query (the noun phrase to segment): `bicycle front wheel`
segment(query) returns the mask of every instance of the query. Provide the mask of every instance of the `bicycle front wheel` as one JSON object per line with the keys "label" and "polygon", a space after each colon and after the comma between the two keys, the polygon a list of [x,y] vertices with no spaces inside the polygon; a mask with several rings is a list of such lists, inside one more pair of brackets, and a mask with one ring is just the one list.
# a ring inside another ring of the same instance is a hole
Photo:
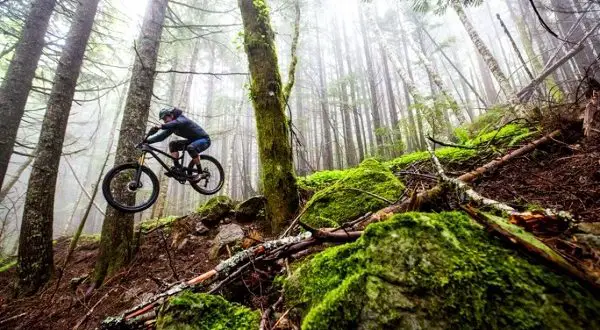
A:
{"label": "bicycle front wheel", "polygon": [[[148,208],[155,202],[158,197],[159,189],[159,182],[157,177],[150,169],[145,166],[141,166],[137,163],[127,163],[115,167],[108,172],[103,181],[102,188],[103,194],[109,205],[120,211],[130,213],[143,211]],[[139,175],[139,179],[135,178]]]}
{"label": "bicycle front wheel", "polygon": [[198,192],[205,195],[211,195],[216,193],[223,187],[224,181],[224,171],[220,163],[212,157],[207,155],[200,155],[200,167],[201,171],[198,171],[196,166],[193,163],[193,159],[188,166],[188,175],[191,176],[197,173],[200,175],[200,179],[194,183],[190,181],[190,185]]}

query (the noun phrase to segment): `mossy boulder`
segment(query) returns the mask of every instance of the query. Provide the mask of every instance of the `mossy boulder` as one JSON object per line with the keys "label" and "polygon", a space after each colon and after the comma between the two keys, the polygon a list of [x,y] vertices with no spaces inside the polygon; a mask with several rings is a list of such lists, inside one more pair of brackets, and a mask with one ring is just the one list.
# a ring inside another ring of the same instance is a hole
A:
{"label": "mossy boulder", "polygon": [[408,213],[394,216],[388,221],[370,225],[363,236],[356,242],[328,249],[302,264],[284,284],[287,305],[300,306],[303,318],[302,329],[447,329],[451,328],[474,329],[600,329],[600,301],[578,283],[526,258],[517,252],[508,248],[463,213],[453,212],[440,214]]}
{"label": "mossy boulder", "polygon": [[212,226],[216,225],[231,212],[234,210],[235,206],[234,202],[227,196],[219,196],[212,198],[204,204],[203,204],[198,207],[196,212],[201,219],[201,221],[207,225]]}
{"label": "mossy boulder", "polygon": [[139,224],[140,228],[143,233],[147,233],[154,230],[155,229],[161,227],[170,228],[173,224],[178,218],[179,217],[173,216],[169,216],[161,218],[150,219],[143,221]]}
{"label": "mossy boulder", "polygon": [[265,216],[265,205],[266,199],[262,196],[254,196],[238,204],[236,208],[235,207],[236,220],[242,222],[247,222],[259,220],[264,220]]}
{"label": "mossy boulder", "polygon": [[317,192],[307,203],[307,211],[302,217],[302,221],[314,227],[334,227],[358,217],[368,212],[377,210],[386,206],[387,202],[370,194],[382,197],[390,201],[394,201],[400,197],[405,187],[393,174],[389,169],[374,159],[366,159],[358,167],[344,171],[344,175],[328,187]]}
{"label": "mossy boulder", "polygon": [[185,290],[184,292],[170,299],[167,303],[161,310],[158,316],[156,326],[157,330],[178,330],[182,329],[191,330],[227,330],[231,329],[248,330],[253,330],[258,329],[261,315],[258,311],[253,311],[246,307],[238,304],[229,302],[220,296],[202,293],[196,294]]}

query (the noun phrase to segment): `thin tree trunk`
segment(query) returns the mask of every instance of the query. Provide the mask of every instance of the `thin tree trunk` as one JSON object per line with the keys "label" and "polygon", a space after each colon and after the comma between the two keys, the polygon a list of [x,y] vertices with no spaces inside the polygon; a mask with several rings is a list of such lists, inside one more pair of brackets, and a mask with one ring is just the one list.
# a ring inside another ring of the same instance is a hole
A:
{"label": "thin tree trunk", "polygon": [[342,33],[344,44],[346,50],[346,54],[345,58],[348,69],[350,92],[351,103],[350,106],[353,115],[355,136],[357,140],[358,152],[358,160],[359,162],[363,160],[365,156],[365,148],[363,142],[362,134],[364,134],[360,128],[360,116],[359,111],[357,105],[357,93],[356,78],[354,74],[353,66],[353,62],[351,58],[351,53],[348,40],[346,29],[342,27]]}
{"label": "thin tree trunk", "polygon": [[353,139],[351,119],[350,114],[351,110],[351,106],[348,101],[348,85],[346,81],[346,73],[344,67],[344,62],[342,56],[342,45],[339,31],[340,29],[337,20],[334,23],[335,34],[334,39],[334,50],[340,81],[340,90],[341,104],[340,108],[343,118],[344,141],[346,161],[349,168],[357,165],[356,152]]}
{"label": "thin tree trunk", "polygon": [[[0,192],[0,203],[1,203],[9,192],[19,179],[24,171],[30,166],[34,159],[34,157],[28,157],[26,161],[22,163],[16,171],[13,177],[7,183],[2,189]],[[38,152],[34,151],[33,153],[34,155]]]}
{"label": "thin tree trunk", "polygon": [[18,263],[19,287],[23,294],[28,295],[36,292],[50,277],[54,269],[52,244],[54,203],[57,176],[68,119],[87,44],[92,28],[99,0],[81,0],[78,4],[56,72],[55,78],[43,122],[37,149],[37,156],[33,164],[29,180],[25,202],[19,241]]}
{"label": "thin tree trunk", "polygon": [[333,151],[331,131],[330,129],[329,108],[327,97],[326,84],[327,86],[326,75],[322,61],[320,34],[317,32],[316,38],[317,44],[317,58],[319,81],[319,95],[322,119],[323,139],[324,155],[323,153],[324,169],[328,170],[333,169]]}
{"label": "thin tree trunk", "polygon": [[26,103],[32,84],[38,62],[41,56],[44,45],[44,37],[49,25],[49,21],[57,0],[36,0],[32,4],[12,59],[0,88],[0,113],[3,117],[0,121],[0,163],[0,187],[2,187],[16,138],[20,122],[23,115]]}
{"label": "thin tree trunk", "polygon": [[496,60],[481,38],[468,18],[461,4],[458,0],[452,0],[452,6],[470,37],[476,49],[482,57],[484,62],[494,76],[500,87],[506,96],[510,96],[513,94],[513,90],[507,78],[501,69]]}
{"label": "thin tree trunk", "polygon": [[[155,69],[158,55],[159,44],[167,6],[167,0],[151,0],[147,6],[141,33],[135,46],[136,56],[124,113],[121,125],[115,160],[116,165],[135,161],[138,152],[135,148],[135,144],[142,140],[145,132],[153,90]],[[134,219],[132,214],[121,212],[111,207],[107,207],[107,215],[103,223],[99,253],[95,269],[94,279],[96,286],[100,285],[106,276],[113,273],[131,260],[133,243],[133,227]],[[117,182],[116,191],[123,193],[126,182]],[[129,198],[136,197],[129,194]]]}
{"label": "thin tree trunk", "polygon": [[293,168],[292,150],[289,144],[289,129],[284,111],[283,93],[274,42],[274,34],[270,25],[269,9],[264,1],[248,0],[237,0],[240,10],[244,27],[244,42],[249,64],[249,69],[252,79],[251,88],[251,96],[255,111],[258,137],[259,152],[262,169],[261,173],[264,193],[266,200],[266,213],[274,233],[278,233],[287,220],[292,218],[298,207],[298,190]]}
{"label": "thin tree trunk", "polygon": [[377,133],[382,127],[381,118],[380,118],[378,97],[377,90],[377,85],[375,79],[375,74],[370,45],[369,40],[369,36],[365,22],[362,13],[359,13],[360,24],[361,28],[364,52],[367,65],[367,72],[371,102],[371,111],[375,132],[375,153],[383,144],[382,135]]}

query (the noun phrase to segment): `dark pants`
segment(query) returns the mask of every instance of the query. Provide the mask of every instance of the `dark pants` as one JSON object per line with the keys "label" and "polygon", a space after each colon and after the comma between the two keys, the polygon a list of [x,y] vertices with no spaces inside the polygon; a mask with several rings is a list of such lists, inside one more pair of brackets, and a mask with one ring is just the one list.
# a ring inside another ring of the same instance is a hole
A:
{"label": "dark pants", "polygon": [[211,143],[210,138],[201,138],[197,140],[193,141],[187,140],[181,140],[171,141],[169,144],[169,148],[170,152],[174,152],[178,151],[187,150],[190,156],[193,158],[197,157],[200,152],[204,151],[210,147]]}

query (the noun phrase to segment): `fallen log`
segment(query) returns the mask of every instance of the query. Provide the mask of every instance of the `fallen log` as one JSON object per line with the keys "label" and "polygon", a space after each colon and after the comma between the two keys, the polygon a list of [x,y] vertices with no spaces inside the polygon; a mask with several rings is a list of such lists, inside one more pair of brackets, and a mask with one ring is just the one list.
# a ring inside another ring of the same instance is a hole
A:
{"label": "fallen log", "polygon": [[492,161],[470,172],[464,174],[458,177],[457,179],[463,182],[470,182],[474,180],[482,175],[488,171],[498,167],[515,158],[521,156],[530,152],[534,150],[541,145],[542,145],[553,140],[553,139],[561,134],[561,130],[556,130],[545,136],[541,138],[531,142],[524,146],[511,152],[500,158],[492,160]]}
{"label": "fallen log", "polygon": [[560,270],[571,276],[577,280],[583,285],[595,291],[600,290],[600,277],[585,273],[547,245],[530,234],[524,231],[519,231],[520,227],[515,227],[501,218],[485,214],[474,208],[469,206],[462,207],[474,220],[483,225],[492,232],[520,250],[531,255]]}
{"label": "fallen log", "polygon": [[[505,239],[525,252],[550,264],[572,276],[583,284],[595,290],[600,289],[600,277],[585,273],[577,267],[564,258],[550,247],[538,239],[533,235],[509,223],[505,220],[491,215],[487,215],[472,207],[468,206],[462,208],[474,219],[493,232]],[[482,196],[475,191],[467,184],[461,180],[447,176],[439,160],[429,144],[428,149],[440,177],[443,181],[453,185],[456,189],[465,193],[471,200],[475,202],[509,214],[513,216],[520,215],[520,213],[504,203],[487,198]],[[551,210],[544,210],[544,215],[550,217],[565,217],[571,220],[572,216],[566,212],[555,212]]]}

